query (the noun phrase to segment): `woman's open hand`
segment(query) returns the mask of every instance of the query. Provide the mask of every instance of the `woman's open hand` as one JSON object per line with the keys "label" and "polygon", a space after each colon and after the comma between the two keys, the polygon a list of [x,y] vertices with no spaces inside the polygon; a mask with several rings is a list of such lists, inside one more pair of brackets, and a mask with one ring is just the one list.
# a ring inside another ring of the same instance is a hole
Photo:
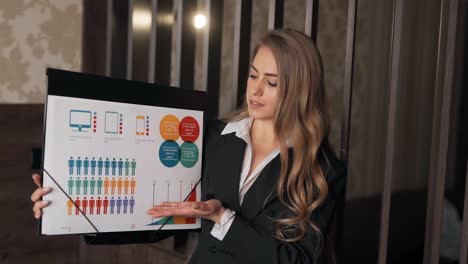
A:
{"label": "woman's open hand", "polygon": [[212,199],[205,202],[163,202],[159,205],[154,206],[146,212],[148,213],[146,214],[156,217],[176,216],[191,217],[200,217],[208,219],[213,221],[217,223],[221,223],[221,218],[225,210],[220,201],[215,199]]}

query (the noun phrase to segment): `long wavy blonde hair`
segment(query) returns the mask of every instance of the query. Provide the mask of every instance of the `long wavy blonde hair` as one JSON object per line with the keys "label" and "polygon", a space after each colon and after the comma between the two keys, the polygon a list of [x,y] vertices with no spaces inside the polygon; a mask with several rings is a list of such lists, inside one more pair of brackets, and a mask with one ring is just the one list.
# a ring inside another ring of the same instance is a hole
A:
{"label": "long wavy blonde hair", "polygon": [[[298,241],[304,238],[308,225],[321,235],[320,231],[313,222],[311,216],[314,210],[322,204],[328,193],[328,187],[320,161],[320,151],[326,150],[329,154],[333,152],[328,142],[330,130],[329,118],[323,82],[322,62],[318,51],[311,39],[298,31],[287,29],[269,31],[260,41],[255,48],[254,55],[262,47],[267,47],[272,51],[277,65],[279,78],[278,103],[273,119],[274,125],[274,133],[279,144],[281,164],[281,169],[276,190],[279,199],[293,212],[288,217],[276,220],[277,224],[275,236],[279,239],[288,242]],[[244,106],[224,119],[228,122],[240,120],[249,116],[246,101]],[[292,154],[293,158],[289,157],[287,142],[289,140],[292,144]]]}

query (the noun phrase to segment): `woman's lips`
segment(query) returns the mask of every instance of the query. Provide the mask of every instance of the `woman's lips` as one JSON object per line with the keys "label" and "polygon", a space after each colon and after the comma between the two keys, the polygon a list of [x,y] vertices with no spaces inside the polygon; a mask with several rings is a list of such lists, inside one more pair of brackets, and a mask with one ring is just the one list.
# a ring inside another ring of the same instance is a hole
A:
{"label": "woman's lips", "polygon": [[258,103],[260,102],[254,100],[250,100],[249,103],[250,107],[254,108],[258,108],[264,106],[264,104]]}

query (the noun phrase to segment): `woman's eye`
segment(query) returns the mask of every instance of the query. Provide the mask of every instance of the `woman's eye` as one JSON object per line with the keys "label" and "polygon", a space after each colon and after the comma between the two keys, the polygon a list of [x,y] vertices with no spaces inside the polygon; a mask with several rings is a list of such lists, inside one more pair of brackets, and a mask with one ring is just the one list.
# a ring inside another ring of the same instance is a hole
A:
{"label": "woman's eye", "polygon": [[268,81],[268,84],[273,87],[276,87],[277,85],[277,83],[272,82]]}
{"label": "woman's eye", "polygon": [[254,79],[258,78],[257,77],[256,75],[252,74],[251,75],[250,73],[249,78]]}

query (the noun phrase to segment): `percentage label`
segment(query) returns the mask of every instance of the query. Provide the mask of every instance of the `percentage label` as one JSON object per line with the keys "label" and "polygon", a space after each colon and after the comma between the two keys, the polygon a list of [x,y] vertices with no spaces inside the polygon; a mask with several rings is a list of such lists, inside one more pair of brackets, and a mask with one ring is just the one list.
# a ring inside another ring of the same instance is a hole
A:
{"label": "percentage label", "polygon": [[195,158],[195,153],[193,151],[189,150],[183,150],[182,153],[184,158]]}
{"label": "percentage label", "polygon": [[197,163],[199,156],[198,148],[197,147],[195,143],[188,142],[184,142],[181,146],[181,152],[180,161],[183,166],[187,168],[191,168],[192,167]]}

